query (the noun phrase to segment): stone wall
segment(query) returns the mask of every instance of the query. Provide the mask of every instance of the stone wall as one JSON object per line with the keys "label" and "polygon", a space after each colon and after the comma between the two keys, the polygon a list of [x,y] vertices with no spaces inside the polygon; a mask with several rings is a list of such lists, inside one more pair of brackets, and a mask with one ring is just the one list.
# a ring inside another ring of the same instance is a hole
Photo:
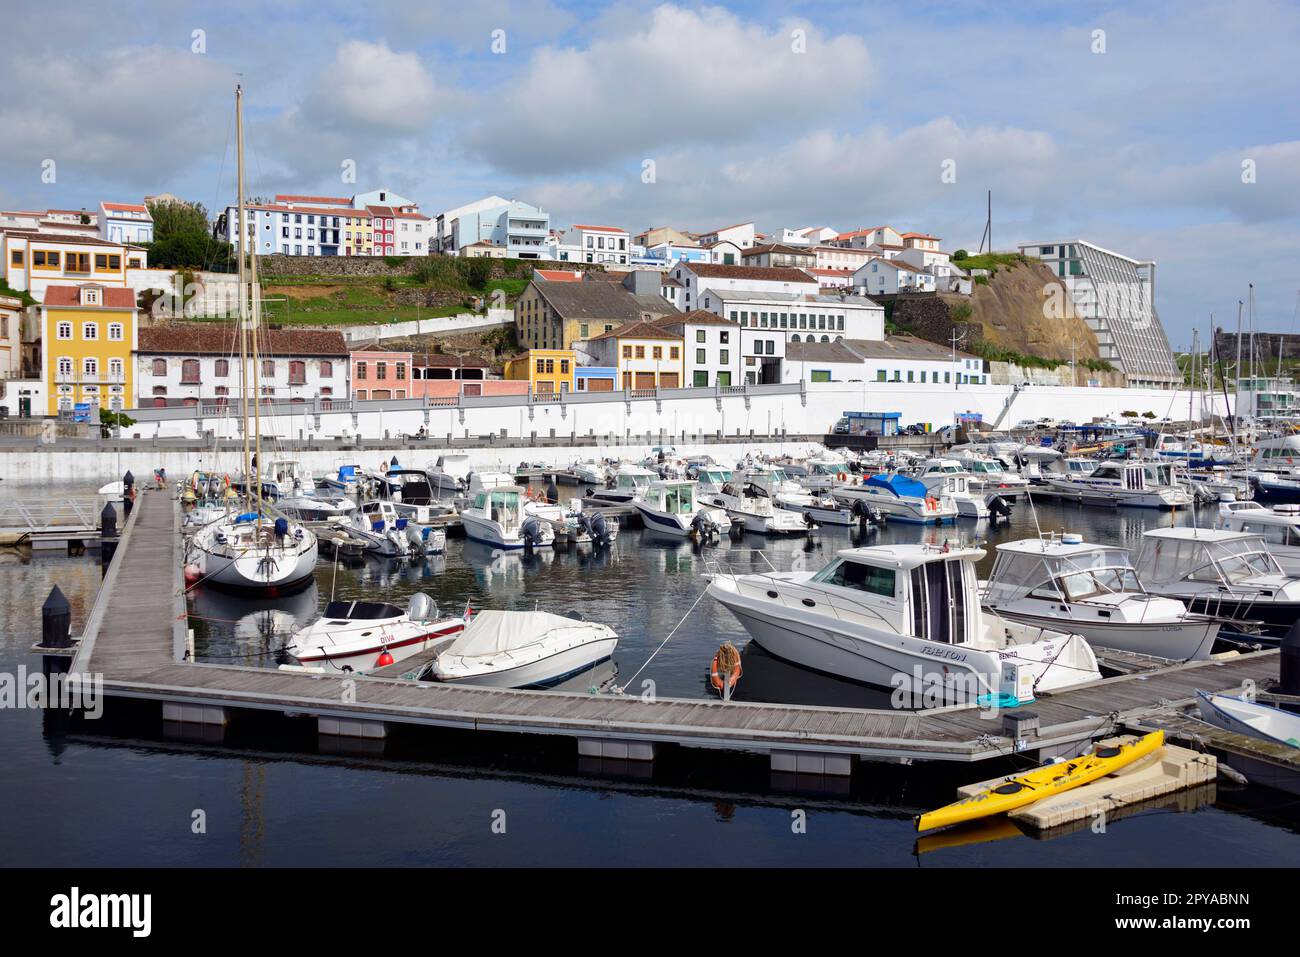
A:
{"label": "stone wall", "polygon": [[[372,256],[334,257],[311,257],[274,255],[258,258],[259,274],[265,278],[315,276],[327,278],[332,277],[369,278],[409,275],[423,259],[430,258],[458,261],[457,257],[384,257]],[[534,268],[591,271],[604,271],[600,264],[512,259],[486,259],[491,265],[491,277],[495,279],[514,277],[529,277]],[[396,263],[390,266],[389,259]]]}
{"label": "stone wall", "polygon": [[[1257,370],[1262,374],[1271,374],[1275,371],[1280,347],[1283,359],[1300,359],[1300,335],[1256,332],[1253,336],[1246,333],[1241,334],[1241,350],[1243,373],[1250,367],[1248,360],[1253,339]],[[1232,363],[1236,361],[1238,345],[1236,333],[1217,328],[1215,332],[1218,361]]]}

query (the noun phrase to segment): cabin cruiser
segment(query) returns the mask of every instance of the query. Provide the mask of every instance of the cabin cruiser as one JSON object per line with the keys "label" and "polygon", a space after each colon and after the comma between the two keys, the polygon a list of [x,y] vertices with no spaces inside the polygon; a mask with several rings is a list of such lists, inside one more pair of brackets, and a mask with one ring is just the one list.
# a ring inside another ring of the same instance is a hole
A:
{"label": "cabin cruiser", "polygon": [[1076,534],[1019,540],[998,545],[995,566],[982,592],[983,605],[1002,617],[1042,627],[1055,627],[1064,619],[1093,645],[1180,661],[1208,659],[1223,620],[1189,612],[1179,600],[1149,594],[1141,583],[1125,549],[1086,543]]}
{"label": "cabin cruiser", "polygon": [[1283,571],[1288,575],[1300,576],[1300,504],[1282,504],[1269,508],[1257,502],[1232,501],[1222,503],[1219,508],[1220,515],[1219,528],[1259,535]]}
{"label": "cabin cruiser", "polygon": [[361,601],[330,601],[319,619],[294,634],[286,650],[300,665],[350,672],[365,673],[402,660],[450,639],[463,631],[466,625],[464,617],[441,615],[437,606],[426,594],[418,592],[411,596],[406,610],[387,602]]}
{"label": "cabin cruiser", "polygon": [[1286,575],[1259,535],[1229,530],[1176,527],[1144,531],[1141,549],[1135,567],[1149,592],[1180,600],[1191,610],[1240,622],[1260,623],[1266,635],[1280,637],[1300,618],[1300,579]]}
{"label": "cabin cruiser", "polygon": [[570,465],[569,470],[573,475],[579,485],[604,487],[608,478],[608,472],[606,466],[602,463],[589,460],[587,461],[575,461]]}
{"label": "cabin cruiser", "polygon": [[855,521],[850,508],[841,505],[828,495],[813,495],[797,482],[789,478],[783,467],[753,466],[744,471],[742,478],[744,482],[758,493],[767,496],[777,508],[790,510],[817,524],[850,525]]}
{"label": "cabin cruiser", "polygon": [[1250,484],[1246,479],[1237,477],[1225,466],[1217,465],[1202,469],[1190,470],[1181,477],[1200,502],[1222,502],[1228,500],[1247,501],[1251,496]]}
{"label": "cabin cruiser", "polygon": [[808,459],[805,464],[805,474],[798,479],[799,483],[810,492],[828,492],[834,488],[854,480],[856,476],[846,463],[841,460],[821,459]]}
{"label": "cabin cruiser", "polygon": [[526,512],[524,492],[511,479],[509,485],[481,482],[483,475],[491,477],[493,473],[477,473],[470,478],[473,491],[469,504],[459,511],[467,538],[487,544],[499,549],[512,550],[554,544],[555,534],[550,522]]}
{"label": "cabin cruiser", "polygon": [[340,495],[326,494],[324,490],[308,490],[290,494],[277,500],[276,509],[293,518],[303,521],[332,521],[349,515],[357,509],[355,501]]}
{"label": "cabin cruiser", "polygon": [[385,487],[398,513],[420,523],[427,523],[436,517],[448,514],[452,509],[449,496],[445,501],[438,493],[439,482],[426,470],[391,467],[384,475]]}
{"label": "cabin cruiser", "polygon": [[469,454],[461,453],[444,453],[433,463],[427,466],[425,470],[430,477],[435,499],[451,498],[462,492],[468,486],[469,476],[472,471]]}
{"label": "cabin cruiser", "polygon": [[875,686],[900,689],[921,697],[940,690],[943,702],[1028,701],[1035,695],[1099,679],[1095,654],[1081,636],[1003,619],[980,608],[974,564],[986,555],[982,549],[910,544],[842,549],[821,571],[741,575],[710,573],[708,593],[734,613],[758,645],[781,658],[821,672]]}
{"label": "cabin cruiser", "polygon": [[1056,458],[1045,469],[1040,469],[1036,476],[1030,476],[1037,485],[1044,485],[1049,477],[1063,477],[1075,479],[1080,479],[1090,477],[1100,463],[1098,460],[1081,456],[1069,456]]}
{"label": "cabin cruiser", "polygon": [[1028,479],[1007,469],[1000,459],[969,450],[955,456],[956,461],[968,474],[968,482],[970,491],[981,497],[997,494],[1009,501],[1013,501],[1028,490],[1030,484]]}
{"label": "cabin cruiser", "polygon": [[547,501],[545,497],[533,497],[533,493],[525,492],[524,513],[549,524],[554,535],[553,543],[558,547],[572,544],[609,546],[616,540],[619,528],[617,521],[608,519],[597,511],[590,513],[584,512],[581,499],[570,499],[567,504]]}
{"label": "cabin cruiser", "polygon": [[476,613],[463,630],[427,667],[428,676],[443,682],[501,688],[547,687],[611,658],[618,641],[618,635],[608,626],[544,612],[503,611],[487,610]]}
{"label": "cabin cruiser", "polygon": [[953,523],[959,514],[956,503],[950,498],[933,496],[925,486],[915,479],[903,475],[882,473],[866,477],[861,484],[847,485],[832,489],[831,496],[840,503],[854,509],[860,501],[864,507],[877,509],[890,520],[923,524]]}
{"label": "cabin cruiser", "polygon": [[709,493],[719,493],[731,482],[732,470],[713,464],[694,467],[691,475],[697,483],[697,497]]}
{"label": "cabin cruiser", "polygon": [[624,464],[619,466],[607,480],[604,488],[594,490],[589,498],[607,504],[630,504],[644,493],[651,483],[659,478],[658,474],[642,466]]}
{"label": "cabin cruiser", "polygon": [[285,517],[272,517],[251,511],[235,515],[228,515],[197,528],[189,539],[186,558],[187,572],[199,580],[217,586],[250,591],[287,591],[308,584],[314,572],[318,551],[316,536],[306,527]]}
{"label": "cabin cruiser", "polygon": [[1165,510],[1188,507],[1193,503],[1191,492],[1173,483],[1170,465],[1149,461],[1103,461],[1086,477],[1048,473],[1043,476],[1043,485],[1066,498],[1073,498],[1085,504],[1155,508]]}
{"label": "cabin cruiser", "polygon": [[733,526],[754,534],[788,534],[806,532],[814,525],[801,514],[786,508],[775,507],[771,498],[744,480],[744,472],[737,470],[719,491],[704,491],[702,486],[697,493],[699,502],[704,505],[725,510]]}
{"label": "cabin cruiser", "polygon": [[983,494],[974,491],[971,474],[955,459],[943,458],[934,458],[924,461],[915,477],[927,488],[927,493],[936,498],[947,497],[956,504],[959,516],[980,519],[989,518],[990,510]]}
{"label": "cabin cruiser", "polygon": [[262,471],[263,482],[272,484],[275,498],[279,499],[304,491],[309,491],[315,488],[316,483],[310,472],[296,459],[277,459],[269,462],[269,466]]}
{"label": "cabin cruiser", "polygon": [[641,498],[633,500],[633,504],[641,516],[646,529],[673,535],[684,536],[695,535],[702,538],[714,536],[729,529],[732,523],[725,509],[700,505],[695,498],[697,484],[689,480],[660,480],[652,483]]}
{"label": "cabin cruiser", "polygon": [[445,550],[445,531],[414,523],[398,512],[393,502],[373,499],[361,503],[358,509],[346,518],[334,523],[364,540],[367,552],[381,556],[391,558],[422,554],[438,554]]}

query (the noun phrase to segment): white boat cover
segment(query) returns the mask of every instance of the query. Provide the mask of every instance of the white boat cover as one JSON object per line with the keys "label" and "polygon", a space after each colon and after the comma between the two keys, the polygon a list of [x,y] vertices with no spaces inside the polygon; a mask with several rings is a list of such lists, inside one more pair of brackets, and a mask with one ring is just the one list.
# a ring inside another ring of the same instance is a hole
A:
{"label": "white boat cover", "polygon": [[533,612],[485,610],[476,613],[464,630],[442,653],[447,656],[481,657],[507,652],[535,643],[543,638],[560,630],[591,629],[592,624],[538,610]]}

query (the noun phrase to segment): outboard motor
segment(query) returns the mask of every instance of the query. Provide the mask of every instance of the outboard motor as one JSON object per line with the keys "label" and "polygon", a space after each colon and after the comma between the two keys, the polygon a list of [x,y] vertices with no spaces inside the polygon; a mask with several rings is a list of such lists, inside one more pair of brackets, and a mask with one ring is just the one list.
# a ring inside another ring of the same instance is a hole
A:
{"label": "outboard motor", "polygon": [[282,542],[288,532],[288,521],[283,517],[278,517],[274,523],[274,533],[277,539]]}
{"label": "outboard motor", "polygon": [[865,533],[869,525],[876,526],[884,524],[884,517],[878,510],[871,507],[865,502],[861,500],[853,502],[852,513],[858,519],[859,531]]}
{"label": "outboard motor", "polygon": [[812,530],[820,527],[813,518],[811,512],[804,512],[802,516],[807,529]]}
{"label": "outboard motor", "polygon": [[541,522],[535,517],[530,517],[523,522],[520,529],[526,551],[530,551],[544,542]]}
{"label": "outboard motor", "polygon": [[611,543],[608,521],[606,517],[602,514],[596,514],[590,521],[590,533],[594,542],[604,547],[608,547]]}
{"label": "outboard motor", "polygon": [[1000,495],[994,495],[989,500],[987,504],[991,517],[995,519],[1000,518],[1009,519],[1012,513],[1012,503]]}
{"label": "outboard motor", "polygon": [[559,495],[557,486],[553,475],[546,481],[545,492],[548,503],[555,503],[559,502]]}
{"label": "outboard motor", "polygon": [[694,516],[690,524],[690,528],[695,535],[702,540],[716,538],[719,533],[719,526],[708,518],[702,510]]}
{"label": "outboard motor", "polygon": [[437,606],[430,596],[423,592],[416,592],[411,597],[408,604],[408,617],[414,621],[433,621],[439,617],[439,611]]}

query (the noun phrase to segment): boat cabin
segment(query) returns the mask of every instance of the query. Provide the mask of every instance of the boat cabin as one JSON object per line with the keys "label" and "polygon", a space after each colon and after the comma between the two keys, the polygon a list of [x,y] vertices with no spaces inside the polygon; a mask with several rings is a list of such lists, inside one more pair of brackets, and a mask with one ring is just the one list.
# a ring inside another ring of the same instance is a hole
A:
{"label": "boat cabin", "polygon": [[650,484],[659,478],[657,474],[648,469],[636,466],[622,466],[614,475],[612,489],[620,491],[630,491],[639,495],[649,488]]}
{"label": "boat cabin", "polygon": [[426,471],[415,469],[390,469],[385,475],[385,487],[395,499],[409,505],[432,505],[437,499],[433,483]]}
{"label": "boat cabin", "polygon": [[691,481],[672,481],[670,482],[655,482],[647,490],[642,500],[650,508],[669,514],[692,516],[696,510],[695,493],[695,483]]}
{"label": "boat cabin", "polygon": [[986,602],[991,605],[1018,600],[1026,596],[1051,601],[1081,602],[1121,593],[1145,593],[1126,549],[1051,538],[1043,538],[1008,543],[997,546],[997,556],[986,593]]}
{"label": "boat cabin", "polygon": [[1226,587],[1258,576],[1283,575],[1282,569],[1267,549],[1262,536],[1240,532],[1178,527],[1152,530],[1144,533],[1136,568],[1142,580],[1151,584],[1170,584],[1180,582],[1219,584]]}
{"label": "boat cabin", "polygon": [[517,487],[509,488],[493,488],[480,491],[473,495],[472,507],[482,512],[484,517],[496,522],[504,528],[510,528],[519,524],[523,502],[523,496]]}
{"label": "boat cabin", "polygon": [[1222,517],[1221,526],[1227,530],[1259,535],[1267,545],[1300,547],[1300,504],[1277,505],[1270,509],[1255,502],[1233,502],[1221,507]]}

